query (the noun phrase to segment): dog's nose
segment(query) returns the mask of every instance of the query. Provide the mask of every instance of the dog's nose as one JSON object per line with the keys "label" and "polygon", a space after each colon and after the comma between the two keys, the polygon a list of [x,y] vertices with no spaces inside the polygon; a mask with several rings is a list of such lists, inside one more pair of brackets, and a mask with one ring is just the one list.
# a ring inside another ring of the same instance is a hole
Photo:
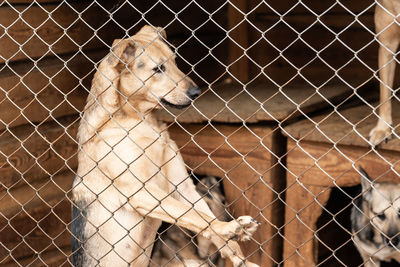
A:
{"label": "dog's nose", "polygon": [[193,100],[194,99],[198,97],[201,93],[201,91],[197,86],[193,85],[191,85],[187,92],[188,97]]}
{"label": "dog's nose", "polygon": [[392,238],[388,238],[386,235],[382,235],[383,241],[386,246],[390,246],[397,247],[399,245],[400,241],[400,240],[399,236],[393,236]]}
{"label": "dog's nose", "polygon": [[399,241],[400,241],[398,236],[394,237],[391,239],[391,242],[392,246],[397,247],[398,243],[399,245]]}

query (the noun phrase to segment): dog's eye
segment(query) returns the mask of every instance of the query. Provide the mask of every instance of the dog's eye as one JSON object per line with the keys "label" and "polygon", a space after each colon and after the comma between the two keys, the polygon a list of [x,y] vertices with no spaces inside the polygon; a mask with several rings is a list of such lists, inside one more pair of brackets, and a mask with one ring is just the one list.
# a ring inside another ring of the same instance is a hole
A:
{"label": "dog's eye", "polygon": [[165,66],[164,65],[161,65],[154,67],[153,70],[155,73],[160,73],[165,71]]}
{"label": "dog's eye", "polygon": [[382,221],[386,219],[386,215],[383,213],[379,214],[377,214],[377,216],[381,221],[382,219]]}

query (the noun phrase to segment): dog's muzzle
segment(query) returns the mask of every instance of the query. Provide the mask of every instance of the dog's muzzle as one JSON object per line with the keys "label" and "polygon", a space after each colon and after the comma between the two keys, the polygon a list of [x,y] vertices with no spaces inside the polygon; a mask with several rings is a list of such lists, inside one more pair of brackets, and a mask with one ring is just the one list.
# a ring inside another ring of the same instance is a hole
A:
{"label": "dog's muzzle", "polygon": [[193,100],[197,98],[201,93],[201,91],[197,86],[193,85],[191,85],[186,94],[187,94],[188,97]]}
{"label": "dog's muzzle", "polygon": [[383,244],[384,242],[385,246],[391,246],[396,248],[399,245],[400,241],[399,233],[397,233],[393,235],[386,235],[382,234]]}

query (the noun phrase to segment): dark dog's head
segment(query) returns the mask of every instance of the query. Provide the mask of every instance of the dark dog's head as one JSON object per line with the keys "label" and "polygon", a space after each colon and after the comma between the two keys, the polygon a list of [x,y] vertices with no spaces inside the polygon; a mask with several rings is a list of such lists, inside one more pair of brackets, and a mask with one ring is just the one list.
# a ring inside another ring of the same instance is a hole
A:
{"label": "dark dog's head", "polygon": [[132,106],[140,111],[143,111],[157,107],[160,102],[166,104],[179,108],[187,107],[200,93],[199,89],[192,80],[177,67],[175,60],[175,55],[168,45],[163,40],[167,37],[165,32],[161,27],[156,28],[149,26],[145,26],[132,37],[125,39],[118,39],[114,41],[112,51],[107,59],[107,63],[113,68],[117,69],[119,79],[118,88],[122,97],[122,102],[127,102]]}
{"label": "dark dog's head", "polygon": [[362,210],[369,220],[372,226],[376,236],[380,237],[382,242],[385,246],[400,247],[400,185],[391,183],[374,183],[367,173],[360,166],[360,171],[362,175],[361,179],[361,183],[363,191],[363,195],[362,197],[363,203]]}

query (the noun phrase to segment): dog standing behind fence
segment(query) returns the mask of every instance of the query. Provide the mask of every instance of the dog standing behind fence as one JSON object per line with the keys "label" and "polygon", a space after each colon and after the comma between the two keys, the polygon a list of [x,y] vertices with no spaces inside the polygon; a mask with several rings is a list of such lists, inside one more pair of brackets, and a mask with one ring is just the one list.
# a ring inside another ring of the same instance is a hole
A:
{"label": "dog standing behind fence", "polygon": [[[237,242],[230,239],[248,240],[257,228],[257,223],[248,215],[229,222],[218,221],[205,202],[196,191],[193,183],[188,176],[184,163],[175,142],[171,140],[164,124],[157,121],[151,111],[162,103],[181,108],[188,106],[200,92],[191,79],[184,75],[175,65],[175,55],[162,39],[167,37],[162,29],[144,26],[137,34],[127,39],[113,41],[113,51],[98,65],[78,132],[78,139],[80,146],[78,157],[79,164],[72,191],[73,199],[73,220],[71,224],[72,240],[72,261],[75,266],[148,266],[157,230],[163,221],[180,226],[210,239],[216,246],[223,257],[228,257],[236,267],[244,262],[244,257]],[[257,265],[245,261],[248,267]]]}
{"label": "dog standing behind fence", "polygon": [[362,195],[356,199],[351,212],[352,234],[353,232],[354,242],[362,257],[365,267],[380,266],[380,261],[388,261],[395,260],[400,263],[400,215],[399,211],[400,207],[400,185],[391,183],[375,183],[372,188],[372,180],[364,170],[360,167],[362,175],[361,179],[362,189]]}
{"label": "dog standing behind fence", "polygon": [[395,55],[400,42],[400,30],[398,17],[400,13],[400,0],[379,0],[376,6],[375,13],[375,25],[377,37],[380,43],[379,49],[378,60],[380,84],[380,102],[378,123],[370,132],[370,143],[373,145],[377,145],[383,141],[389,139],[391,134],[392,116],[392,106],[391,102],[396,64]]}

